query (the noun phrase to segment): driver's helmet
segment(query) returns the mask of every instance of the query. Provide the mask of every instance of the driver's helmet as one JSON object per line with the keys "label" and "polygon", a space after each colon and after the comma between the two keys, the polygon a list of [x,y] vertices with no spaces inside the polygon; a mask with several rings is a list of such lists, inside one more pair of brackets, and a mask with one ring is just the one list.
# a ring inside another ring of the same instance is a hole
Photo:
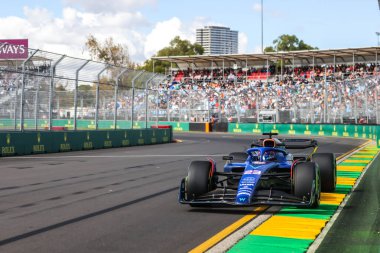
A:
{"label": "driver's helmet", "polygon": [[266,151],[263,155],[263,160],[266,161],[272,161],[276,160],[276,152],[274,151]]}

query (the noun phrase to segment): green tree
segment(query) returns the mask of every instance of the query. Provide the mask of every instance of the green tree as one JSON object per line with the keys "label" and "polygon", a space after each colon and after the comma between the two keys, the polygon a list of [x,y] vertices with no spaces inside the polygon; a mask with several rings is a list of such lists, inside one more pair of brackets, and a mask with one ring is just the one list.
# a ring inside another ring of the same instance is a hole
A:
{"label": "green tree", "polygon": [[128,67],[133,64],[131,63],[127,46],[115,43],[112,37],[107,38],[103,43],[99,42],[97,38],[90,34],[87,39],[85,46],[89,52],[92,59],[95,60],[100,61],[117,66]]}
{"label": "green tree", "polygon": [[306,50],[319,49],[317,48],[307,44],[302,40],[301,40],[294,35],[283,34],[273,41],[273,45],[269,46],[264,49],[264,52],[288,51]]}
{"label": "green tree", "polygon": [[[204,52],[204,48],[200,44],[196,43],[192,44],[189,40],[183,40],[177,35],[173,40],[171,40],[168,47],[165,47],[159,50],[155,56],[161,57],[162,56],[172,56],[193,55],[202,55]],[[154,68],[155,72],[161,73],[165,73],[165,69],[170,68],[170,63],[165,62],[155,61],[155,65]],[[153,71],[153,61],[154,60],[150,59],[145,61],[143,66],[139,68],[148,71]]]}

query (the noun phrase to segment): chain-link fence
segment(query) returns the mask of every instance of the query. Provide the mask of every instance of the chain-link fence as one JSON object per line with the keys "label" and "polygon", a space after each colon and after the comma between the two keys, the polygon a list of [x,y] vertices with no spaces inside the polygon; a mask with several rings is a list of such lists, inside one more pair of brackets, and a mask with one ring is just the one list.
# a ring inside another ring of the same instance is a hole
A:
{"label": "chain-link fence", "polygon": [[184,122],[206,122],[210,121],[252,123],[260,122],[277,123],[340,123],[361,124],[365,123],[380,124],[380,81],[379,76],[343,81],[322,81],[306,83],[296,82],[291,84],[254,82],[233,83],[233,88],[214,84],[208,80],[199,81],[189,80],[177,80],[158,74],[124,68],[43,51],[29,49],[29,59],[23,61],[11,60],[0,62],[0,129],[38,130],[62,127],[72,130],[79,129],[108,129],[142,127],[147,127],[149,122],[169,121]]}
{"label": "chain-link fence", "polygon": [[29,58],[24,61],[10,60],[2,61],[0,67],[0,127],[4,129],[50,129],[59,126],[69,129],[89,128],[98,129],[104,120],[112,121],[112,125],[108,124],[108,128],[120,128],[118,120],[130,120],[129,128],[133,125],[133,121],[142,116],[144,120],[148,120],[146,111],[141,113],[148,103],[149,98],[154,94],[151,87],[155,87],[165,79],[163,75],[123,68],[92,61],[75,58],[39,50],[29,49]]}

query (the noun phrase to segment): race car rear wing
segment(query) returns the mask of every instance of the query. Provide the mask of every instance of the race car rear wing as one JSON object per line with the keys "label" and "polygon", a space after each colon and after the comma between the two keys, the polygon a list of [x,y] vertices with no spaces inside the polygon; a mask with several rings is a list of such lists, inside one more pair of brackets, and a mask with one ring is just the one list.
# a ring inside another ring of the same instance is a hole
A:
{"label": "race car rear wing", "polygon": [[[316,140],[312,139],[302,139],[298,138],[286,139],[276,139],[276,138],[272,140],[274,140],[276,148],[277,147],[283,147],[287,149],[299,149],[314,148],[318,146],[318,144]],[[251,147],[263,147],[264,145],[264,141],[268,140],[266,139],[261,138],[263,139],[257,139],[252,142]]]}

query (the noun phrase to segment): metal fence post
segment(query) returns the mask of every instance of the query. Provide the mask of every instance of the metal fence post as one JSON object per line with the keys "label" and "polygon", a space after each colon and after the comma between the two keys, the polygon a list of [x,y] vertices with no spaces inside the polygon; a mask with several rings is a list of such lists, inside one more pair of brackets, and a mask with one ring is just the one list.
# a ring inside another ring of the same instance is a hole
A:
{"label": "metal fence post", "polygon": [[43,79],[44,78],[40,78],[37,84],[37,89],[35,97],[35,120],[34,118],[35,122],[35,130],[38,130],[38,109],[39,97],[40,83]]}
{"label": "metal fence post", "polygon": [[99,91],[100,81],[100,77],[103,72],[109,68],[109,65],[106,65],[97,75],[97,79],[98,81],[96,85],[96,103],[95,108],[95,130],[98,130],[98,122],[99,106]]}
{"label": "metal fence post", "polygon": [[[17,84],[16,89],[15,100],[13,104],[14,104],[14,130],[18,129],[17,128],[17,117],[16,113],[17,111],[17,107],[18,99],[17,99],[19,91],[19,87]],[[18,82],[19,78],[22,77],[22,73],[21,75],[18,75],[16,79],[15,77],[15,83]]]}
{"label": "metal fence post", "polygon": [[56,67],[66,56],[67,55],[62,55],[54,64],[51,69],[51,77],[49,91],[49,103],[48,101],[49,109],[49,130],[53,129],[52,128],[52,107],[53,95],[54,83],[54,79]]}
{"label": "metal fence post", "polygon": [[371,119],[371,116],[368,109],[368,101],[369,97],[368,92],[368,87],[366,87],[365,90],[365,97],[364,101],[365,105],[365,115],[362,116],[367,116],[368,120]]}
{"label": "metal fence post", "polygon": [[158,77],[158,72],[157,74],[153,74],[153,76],[146,81],[145,84],[145,128],[148,128],[148,86],[149,82],[151,82],[157,75]]}
{"label": "metal fence post", "polygon": [[[74,129],[76,132],[77,128],[77,106],[78,88],[78,82],[80,69],[81,71],[89,62],[89,60],[88,60],[83,64],[76,70],[75,83],[74,103]],[[82,113],[83,115],[83,112]]]}
{"label": "metal fence post", "polygon": [[379,91],[375,90],[375,102],[376,116],[375,114],[376,118],[376,124],[380,124],[379,113],[378,98],[378,92]]}
{"label": "metal fence post", "polygon": [[354,114],[355,124],[357,124],[357,98],[355,95],[354,100]]}
{"label": "metal fence post", "polygon": [[324,99],[324,106],[323,111],[324,115],[323,119],[323,123],[327,123],[327,104],[328,100],[327,102],[328,94],[326,93],[328,93],[327,76],[327,67],[325,64],[324,69],[325,67],[324,80],[324,86],[325,90]]}
{"label": "metal fence post", "polygon": [[24,96],[26,81],[26,77],[25,64],[39,51],[38,49],[32,53],[22,64],[22,85],[21,89],[20,106],[20,131],[23,131],[24,129],[24,104],[25,104],[24,100]]}
{"label": "metal fence post", "polygon": [[257,123],[261,123],[259,121],[259,96],[256,90],[256,119]]}
{"label": "metal fence post", "polygon": [[135,80],[141,76],[145,71],[143,69],[143,71],[136,75],[132,80],[132,98],[131,115],[131,123],[132,123],[131,127],[133,130],[134,118],[134,103],[135,87]]}
{"label": "metal fence post", "polygon": [[[338,91],[339,103],[340,107],[342,107],[342,97],[341,90],[338,89],[337,93]],[[345,113],[340,110],[339,111],[340,113],[340,123],[343,124],[343,115]]]}
{"label": "metal fence post", "polygon": [[123,69],[121,73],[118,74],[116,78],[116,82],[114,92],[114,119],[113,122],[115,131],[117,128],[117,98],[119,82],[120,77],[126,72],[129,70],[127,69]]}

